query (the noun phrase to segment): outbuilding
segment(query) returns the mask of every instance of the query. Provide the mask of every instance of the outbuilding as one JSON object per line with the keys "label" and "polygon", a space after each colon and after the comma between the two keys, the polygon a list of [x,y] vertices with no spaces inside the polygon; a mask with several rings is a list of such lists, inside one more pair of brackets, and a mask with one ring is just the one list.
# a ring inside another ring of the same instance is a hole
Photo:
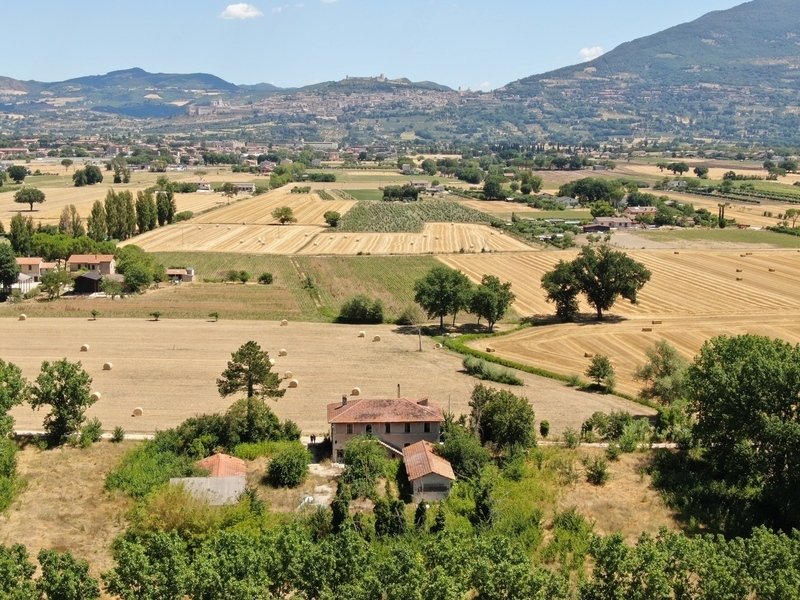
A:
{"label": "outbuilding", "polygon": [[435,454],[433,443],[423,440],[403,448],[403,458],[407,475],[413,489],[413,495],[415,503],[421,500],[437,501],[446,498],[450,491],[453,482],[456,478],[451,465],[447,460]]}

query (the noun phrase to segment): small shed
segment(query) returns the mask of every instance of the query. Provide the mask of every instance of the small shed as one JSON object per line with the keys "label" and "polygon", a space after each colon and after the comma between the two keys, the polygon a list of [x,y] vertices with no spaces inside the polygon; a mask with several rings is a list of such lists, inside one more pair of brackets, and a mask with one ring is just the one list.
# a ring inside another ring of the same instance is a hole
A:
{"label": "small shed", "polygon": [[100,292],[103,276],[99,271],[93,270],[81,274],[74,279],[74,292],[77,294],[91,294]]}
{"label": "small shed", "polygon": [[239,476],[174,478],[170,479],[170,485],[181,485],[188,494],[213,506],[235,504],[245,491],[246,481],[245,475]]}
{"label": "small shed", "polygon": [[447,460],[435,454],[431,443],[423,440],[410,445],[403,448],[403,458],[408,478],[411,483],[415,502],[422,500],[437,501],[447,497],[453,482],[456,478],[451,465]]}
{"label": "small shed", "polygon": [[220,477],[243,476],[246,474],[246,465],[243,460],[223,453],[217,453],[196,462],[197,466],[209,472],[209,477]]}

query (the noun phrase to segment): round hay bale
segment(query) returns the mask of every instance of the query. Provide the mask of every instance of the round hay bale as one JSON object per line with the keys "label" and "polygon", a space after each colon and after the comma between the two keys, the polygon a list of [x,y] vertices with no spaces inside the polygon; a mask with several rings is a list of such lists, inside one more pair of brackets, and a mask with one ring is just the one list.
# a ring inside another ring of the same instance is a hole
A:
{"label": "round hay bale", "polygon": [[285,371],[284,375],[284,379],[292,379],[293,377],[293,372],[291,371]]}
{"label": "round hay bale", "polygon": [[351,396],[360,396],[361,392],[360,388],[358,387],[353,387],[350,393]]}
{"label": "round hay bale", "polygon": [[436,343],[434,346],[435,349],[442,349],[442,344],[440,343]]}
{"label": "round hay bale", "polygon": [[80,351],[83,352],[88,352],[90,347],[89,346],[88,344],[84,344],[80,347]]}
{"label": "round hay bale", "polygon": [[143,415],[143,410],[141,407],[138,407],[134,408],[132,415],[134,417],[139,417]]}
{"label": "round hay bale", "polygon": [[289,382],[288,387],[291,388],[296,388],[299,386],[299,382],[297,379],[293,379]]}
{"label": "round hay bale", "polygon": [[269,361],[269,365],[271,366],[275,366],[276,362],[275,359],[270,358]]}
{"label": "round hay bale", "polygon": [[288,320],[284,319],[283,319],[280,324],[282,326],[287,326],[288,324]]}
{"label": "round hay bale", "polygon": [[741,273],[742,271],[742,269],[736,269],[737,274],[738,273]]}
{"label": "round hay bale", "polygon": [[92,392],[90,398],[94,401],[99,401],[101,398],[101,394],[98,392]]}
{"label": "round hay bale", "polygon": [[489,353],[494,353],[495,351],[495,349],[493,347],[489,346],[486,347],[486,352]]}
{"label": "round hay bale", "polygon": [[114,365],[110,362],[107,362],[103,364],[103,369],[104,371],[108,371],[112,370],[113,366]]}
{"label": "round hay bale", "polygon": [[18,318],[19,321],[23,321],[27,320],[27,316],[24,314],[20,314]]}
{"label": "round hay bale", "polygon": [[366,336],[366,332],[364,331],[359,331],[358,336],[360,338],[365,338]]}
{"label": "round hay bale", "polygon": [[280,349],[278,353],[279,358],[280,357],[284,357],[288,355],[288,353],[286,349]]}
{"label": "round hay bale", "polygon": [[374,335],[372,339],[373,342],[380,342],[381,340],[381,336],[379,335]]}

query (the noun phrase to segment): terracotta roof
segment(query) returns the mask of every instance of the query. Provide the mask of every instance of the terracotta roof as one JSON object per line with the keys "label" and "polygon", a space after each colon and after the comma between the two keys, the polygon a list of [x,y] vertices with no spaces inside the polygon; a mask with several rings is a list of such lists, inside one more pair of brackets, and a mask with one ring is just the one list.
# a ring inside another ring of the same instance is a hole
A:
{"label": "terracotta roof", "polygon": [[67,263],[75,263],[98,264],[104,262],[110,262],[115,259],[113,255],[101,255],[93,254],[85,255],[77,254],[69,257]]}
{"label": "terracotta roof", "polygon": [[422,477],[432,474],[436,474],[451,480],[456,480],[451,464],[445,459],[435,454],[431,443],[423,440],[410,445],[403,448],[403,457],[409,480],[413,481]]}
{"label": "terracotta roof", "polygon": [[40,257],[17,257],[15,262],[19,265],[40,265],[44,260]]}
{"label": "terracotta roof", "polygon": [[328,423],[375,423],[418,422],[440,422],[444,420],[441,410],[438,406],[428,404],[427,398],[416,401],[404,398],[396,399],[363,399],[349,400],[345,405],[340,402],[327,405]]}
{"label": "terracotta roof", "polygon": [[201,468],[209,471],[209,477],[223,477],[242,476],[246,474],[246,466],[244,460],[222,453],[217,453],[194,463]]}

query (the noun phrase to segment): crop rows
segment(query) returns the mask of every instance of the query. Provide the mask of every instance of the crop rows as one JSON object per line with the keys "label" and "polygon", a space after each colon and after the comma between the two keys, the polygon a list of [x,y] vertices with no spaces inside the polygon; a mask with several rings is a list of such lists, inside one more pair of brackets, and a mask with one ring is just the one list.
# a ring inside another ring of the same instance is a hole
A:
{"label": "crop rows", "polygon": [[380,233],[401,232],[421,232],[425,223],[445,222],[460,223],[492,223],[493,218],[482,212],[451,201],[427,200],[412,203],[360,202],[343,217],[338,227],[341,231],[356,232],[376,232]]}

